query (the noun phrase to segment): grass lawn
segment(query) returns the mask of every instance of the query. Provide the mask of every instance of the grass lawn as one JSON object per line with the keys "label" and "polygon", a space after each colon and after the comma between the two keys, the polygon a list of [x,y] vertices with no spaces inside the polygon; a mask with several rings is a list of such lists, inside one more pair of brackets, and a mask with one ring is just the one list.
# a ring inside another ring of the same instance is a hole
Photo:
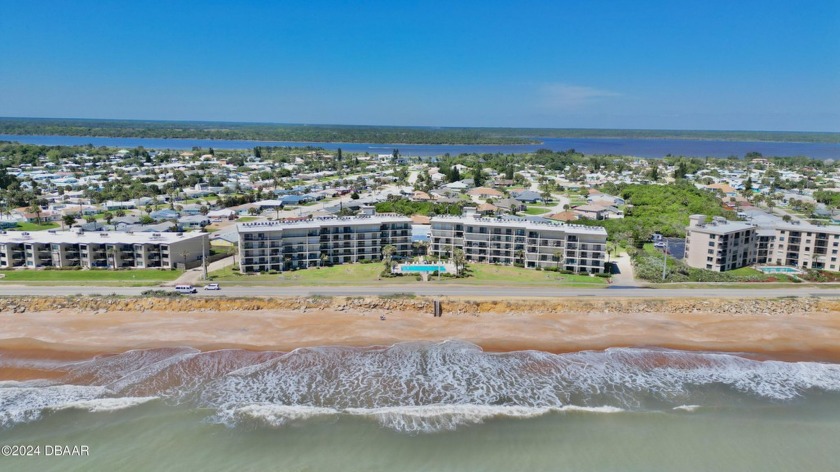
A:
{"label": "grass lawn", "polygon": [[[794,281],[791,277],[785,274],[765,274],[757,270],[750,267],[744,267],[727,271],[721,273],[713,272],[710,274],[724,274],[728,277],[762,277],[764,281],[751,281],[742,279],[730,280],[710,280],[702,274],[710,272],[701,269],[693,268],[689,268],[691,280],[695,283],[710,283],[743,284],[760,285],[766,288],[768,284],[779,283],[788,283]],[[658,264],[661,264],[663,256],[661,251],[655,248],[652,243],[647,243],[643,245],[643,250],[654,257]],[[667,262],[668,271],[678,270],[688,268],[685,263],[677,260],[670,255],[666,258]],[[683,282],[671,282],[675,287]],[[658,280],[653,281],[654,284],[660,281]],[[696,279],[701,276],[701,280]]]}
{"label": "grass lawn", "polygon": [[16,228],[12,229],[19,231],[39,231],[59,228],[61,225],[57,223],[49,223],[39,224],[26,222],[24,223],[18,223]]}
{"label": "grass lawn", "polygon": [[540,215],[546,213],[551,209],[547,207],[532,206],[528,206],[524,213],[528,214],[529,215]]}
{"label": "grass lawn", "polygon": [[377,283],[389,284],[396,283],[415,282],[414,277],[405,277],[391,278],[379,280],[384,265],[380,263],[372,263],[370,264],[347,264],[321,268],[316,268],[294,271],[288,271],[282,274],[265,274],[243,275],[229,267],[209,274],[214,282],[239,284],[248,285],[252,284],[259,285],[361,285]]}
{"label": "grass lawn", "polygon": [[733,275],[743,276],[764,275],[761,271],[754,269],[750,267],[744,267],[728,271],[727,272]]}
{"label": "grass lawn", "polygon": [[255,221],[259,219],[259,217],[251,216],[247,216],[245,217],[241,217],[236,220],[238,222],[243,222],[241,223]]}
{"label": "grass lawn", "polygon": [[5,270],[0,272],[3,276],[0,280],[0,286],[4,283],[22,283],[36,285],[85,285],[128,286],[146,286],[174,280],[184,272],[177,271],[150,269],[124,270],[107,270],[103,269],[93,270],[24,270]]}
{"label": "grass lawn", "polygon": [[[330,267],[291,271],[281,274],[241,275],[231,267],[210,273],[214,282],[238,285],[265,285],[288,286],[302,285],[306,286],[331,285],[372,285],[423,284],[413,276],[386,278],[379,277],[384,266],[380,262],[369,264],[347,264]],[[487,264],[468,264],[471,277],[461,278],[431,278],[427,284],[463,285],[530,286],[534,285],[541,286],[575,285],[596,286],[606,285],[606,279],[584,275],[569,275],[537,270]]]}
{"label": "grass lawn", "polygon": [[471,273],[470,277],[459,279],[448,279],[453,284],[480,285],[500,285],[511,286],[546,285],[552,286],[563,285],[579,285],[598,286],[607,284],[606,279],[587,275],[563,274],[554,272],[491,264],[468,264],[468,269]]}

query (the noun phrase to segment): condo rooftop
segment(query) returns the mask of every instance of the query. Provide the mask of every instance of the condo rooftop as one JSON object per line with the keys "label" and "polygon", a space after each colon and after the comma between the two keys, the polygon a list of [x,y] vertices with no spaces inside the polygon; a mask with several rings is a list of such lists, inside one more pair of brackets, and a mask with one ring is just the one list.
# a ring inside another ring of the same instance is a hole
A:
{"label": "condo rooftop", "polygon": [[717,234],[726,234],[734,232],[749,230],[756,228],[755,224],[738,221],[732,221],[719,217],[715,217],[710,221],[705,221],[705,215],[691,215],[689,230],[699,230],[706,233]]}
{"label": "condo rooftop", "polygon": [[257,232],[281,230],[285,228],[306,228],[315,229],[327,226],[340,226],[356,224],[373,224],[398,223],[402,222],[409,223],[411,222],[410,218],[396,214],[378,214],[370,216],[366,215],[342,217],[323,217],[294,220],[262,221],[243,223],[236,224],[238,232]]}
{"label": "condo rooftop", "polygon": [[440,222],[460,222],[464,224],[482,224],[508,228],[521,228],[537,230],[552,229],[572,231],[579,234],[608,235],[605,227],[570,224],[547,221],[517,220],[483,217],[461,216],[436,216],[431,219],[431,223]]}
{"label": "condo rooftop", "polygon": [[0,231],[0,244],[21,243],[51,244],[72,243],[115,244],[168,244],[203,237],[207,237],[207,233],[199,232],[162,232],[158,233],[140,232],[94,232],[72,231],[60,231],[50,230],[33,232],[17,231]]}

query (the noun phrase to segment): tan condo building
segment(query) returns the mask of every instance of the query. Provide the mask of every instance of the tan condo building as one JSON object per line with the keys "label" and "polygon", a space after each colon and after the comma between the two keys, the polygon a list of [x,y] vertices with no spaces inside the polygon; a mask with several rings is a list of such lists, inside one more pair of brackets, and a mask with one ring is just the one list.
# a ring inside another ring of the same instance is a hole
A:
{"label": "tan condo building", "polygon": [[775,233],[768,254],[767,264],[836,271],[840,270],[840,264],[838,260],[840,248],[840,226],[819,226],[806,223],[798,223],[793,222],[776,224]]}
{"label": "tan condo building", "polygon": [[721,272],[755,264],[757,242],[756,227],[751,224],[735,221],[729,221],[720,217],[713,217],[709,222],[704,215],[690,215],[690,225],[686,228],[685,261],[690,267],[701,268],[714,271]]}

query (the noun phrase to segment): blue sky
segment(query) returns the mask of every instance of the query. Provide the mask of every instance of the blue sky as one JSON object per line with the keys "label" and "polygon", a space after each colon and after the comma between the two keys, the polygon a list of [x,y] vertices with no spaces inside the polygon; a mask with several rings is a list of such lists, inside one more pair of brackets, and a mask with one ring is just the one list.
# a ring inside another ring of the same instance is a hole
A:
{"label": "blue sky", "polygon": [[0,116],[204,120],[393,125],[840,131],[840,4],[837,0],[800,2],[768,0],[626,1],[447,1],[443,2],[351,1],[34,1],[0,0]]}

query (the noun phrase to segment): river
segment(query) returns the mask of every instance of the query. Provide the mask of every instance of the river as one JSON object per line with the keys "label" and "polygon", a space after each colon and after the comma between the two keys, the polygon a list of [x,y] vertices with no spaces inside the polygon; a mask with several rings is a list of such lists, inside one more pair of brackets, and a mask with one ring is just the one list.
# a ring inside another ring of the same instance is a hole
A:
{"label": "river", "polygon": [[710,140],[667,139],[593,138],[541,138],[543,144],[523,145],[443,145],[409,144],[341,143],[319,143],[280,141],[133,138],[24,135],[0,135],[0,139],[40,145],[87,145],[130,148],[142,146],[148,149],[191,149],[195,147],[222,149],[248,149],[258,146],[282,146],[295,147],[316,146],[331,150],[341,149],[346,152],[367,152],[373,154],[390,154],[393,149],[399,149],[401,155],[427,157],[447,154],[456,155],[463,153],[527,153],[542,149],[561,151],[572,149],[587,154],[620,155],[648,158],[662,158],[672,154],[693,157],[727,157],[732,155],[741,157],[750,152],[758,152],[768,157],[804,156],[819,159],[840,159],[840,143],[759,142]]}

